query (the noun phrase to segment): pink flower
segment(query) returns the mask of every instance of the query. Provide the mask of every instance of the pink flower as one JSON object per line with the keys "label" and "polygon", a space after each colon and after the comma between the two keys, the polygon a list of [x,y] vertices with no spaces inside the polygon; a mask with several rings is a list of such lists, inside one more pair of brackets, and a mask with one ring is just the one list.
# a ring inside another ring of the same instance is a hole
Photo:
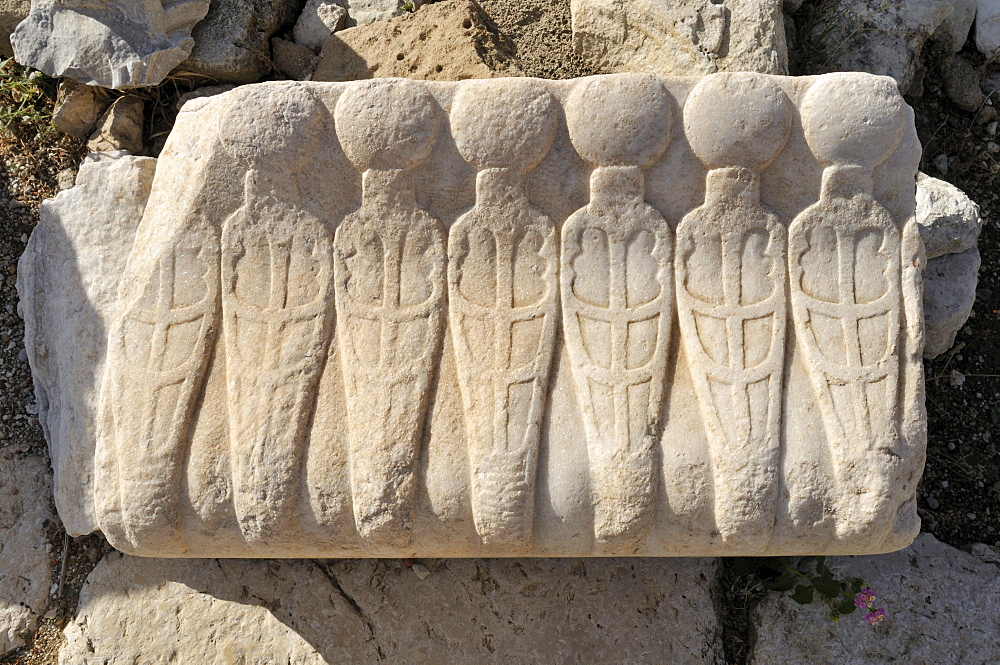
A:
{"label": "pink flower", "polygon": [[871,606],[874,602],[876,597],[874,591],[868,587],[863,587],[860,592],[856,594],[854,602],[857,608],[867,608],[871,609]]}
{"label": "pink flower", "polygon": [[869,625],[873,625],[883,620],[886,616],[886,612],[884,608],[880,607],[870,612],[865,616],[865,620]]}

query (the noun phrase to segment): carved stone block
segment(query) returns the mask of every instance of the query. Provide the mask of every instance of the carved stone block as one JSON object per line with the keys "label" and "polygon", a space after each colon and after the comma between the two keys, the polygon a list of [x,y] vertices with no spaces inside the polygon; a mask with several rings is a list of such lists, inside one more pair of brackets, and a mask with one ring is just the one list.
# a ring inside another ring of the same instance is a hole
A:
{"label": "carved stone block", "polygon": [[[158,163],[148,202],[136,232],[116,255],[128,256],[115,301],[91,303],[109,323],[94,366],[104,368],[99,401],[72,400],[75,448],[93,459],[93,480],[79,483],[77,502],[94,506],[90,524],[124,552],[157,556],[300,557],[708,555],[875,553],[906,547],[919,529],[914,496],[927,445],[921,357],[923,249],[914,216],[914,179],[920,152],[910,112],[891,79],[856,73],[795,78],[727,72],[698,79],[625,74],[556,82],[522,78],[445,83],[387,79],[347,83],[267,83],[187,103]],[[38,321],[55,320],[60,298],[25,276],[20,287]],[[82,352],[66,342],[28,351],[36,372]],[[31,243],[57,244],[61,238],[48,223]],[[74,274],[86,282],[99,267],[83,259]],[[37,252],[21,263],[26,276],[38,270]]]}

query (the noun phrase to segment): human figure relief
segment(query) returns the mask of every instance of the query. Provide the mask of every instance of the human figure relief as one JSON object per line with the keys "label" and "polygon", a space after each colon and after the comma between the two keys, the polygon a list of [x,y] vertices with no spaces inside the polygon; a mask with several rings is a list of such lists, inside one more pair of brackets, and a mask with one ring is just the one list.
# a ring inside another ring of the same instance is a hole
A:
{"label": "human figure relief", "polygon": [[658,463],[657,446],[672,313],[672,232],[663,217],[645,201],[644,169],[656,161],[668,147],[672,130],[672,101],[660,82],[651,76],[634,74],[580,81],[567,102],[567,122],[572,143],[581,156],[596,167],[591,176],[591,201],[568,218],[562,229],[561,292],[565,339],[586,432],[595,515],[596,541],[631,554],[642,544],[651,526],[657,492]]}
{"label": "human figure relief", "polygon": [[448,253],[449,314],[467,430],[466,438],[472,469],[472,500],[475,525],[481,539],[489,545],[517,548],[530,545],[536,469],[541,427],[554,348],[558,313],[558,252],[555,224],[529,202],[524,185],[525,174],[540,162],[553,143],[556,127],[556,104],[548,92],[523,80],[463,83],[452,108],[452,130],[459,153],[478,170],[475,207],[460,217],[450,230]]}
{"label": "human figure relief", "polygon": [[336,304],[349,427],[351,478],[356,523],[362,539],[371,547],[406,548],[411,541],[411,516],[416,498],[418,456],[423,437],[431,383],[442,340],[445,309],[446,238],[442,224],[417,206],[409,171],[427,158],[437,140],[440,112],[436,102],[420,83],[400,79],[351,84],[341,97],[334,112],[338,134],[348,157],[363,174],[363,204],[338,227],[334,241]]}
{"label": "human figure relief", "polygon": [[333,328],[333,278],[331,234],[322,221],[303,209],[295,176],[316,152],[327,110],[307,92],[298,87],[278,96],[254,95],[237,101],[220,121],[221,141],[230,154],[247,167],[244,204],[225,221],[222,231],[222,304],[226,359],[230,448],[234,508],[244,539],[251,545],[271,545],[295,537],[306,440],[326,351]]}
{"label": "human figure relief", "polygon": [[803,129],[810,149],[825,167],[819,201],[798,215],[789,228],[789,265],[791,296],[796,337],[822,411],[837,484],[837,536],[845,542],[864,538],[874,521],[888,514],[898,456],[900,363],[904,345],[900,339],[904,300],[901,279],[903,258],[901,231],[887,210],[873,196],[873,169],[890,155],[901,140],[904,127],[904,102],[889,78],[863,88],[852,85],[852,74],[826,76],[810,88],[802,104]]}
{"label": "human figure relief", "polygon": [[[781,405],[786,317],[786,233],[780,219],[760,202],[760,172],[773,160],[787,142],[792,120],[791,102],[778,86],[758,74],[730,73],[706,77],[691,93],[685,105],[685,132],[695,154],[708,169],[705,203],[687,214],[678,226],[676,267],[679,319],[684,346],[708,436],[715,477],[716,528],[725,543],[748,553],[765,548],[775,520],[781,438]],[[731,111],[718,113],[723,105]]]}

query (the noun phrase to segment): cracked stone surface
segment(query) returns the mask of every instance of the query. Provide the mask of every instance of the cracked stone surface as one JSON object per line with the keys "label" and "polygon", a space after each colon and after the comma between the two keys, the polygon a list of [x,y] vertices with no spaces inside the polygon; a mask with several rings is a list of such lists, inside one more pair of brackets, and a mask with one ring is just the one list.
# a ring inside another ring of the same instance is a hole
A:
{"label": "cracked stone surface", "polygon": [[110,554],[94,569],[81,593],[77,616],[65,629],[67,641],[59,656],[64,665],[121,665],[148,661],[153,654],[167,662],[338,664],[385,662],[412,664],[463,663],[511,663],[538,664],[579,662],[671,663],[675,665],[722,665],[719,628],[714,611],[715,559],[469,560],[424,560],[429,573],[423,580],[414,570],[394,560],[297,561],[183,560],[146,559]]}
{"label": "cracked stone surface", "polygon": [[[808,79],[726,72],[698,79],[626,74],[562,81],[516,78],[446,82],[380,79],[345,84],[271,82],[185,103],[158,162],[147,205],[139,188],[117,201],[123,221],[109,226],[114,208],[81,220],[70,210],[37,231],[18,271],[40,397],[56,470],[57,504],[75,533],[99,528],[120,551],[151,556],[558,556],[873,553],[908,546],[918,528],[914,497],[926,443],[922,374],[921,243],[914,215],[914,182],[919,151],[911,114],[891,79],[852,72]],[[89,197],[74,187],[54,202]],[[100,324],[79,331],[82,311]],[[73,241],[93,233],[107,244]]]}
{"label": "cracked stone surface", "polygon": [[755,610],[753,621],[756,640],[751,660],[754,665],[799,665],[806,662],[821,665],[883,665],[904,663],[915,665],[962,665],[1000,662],[1000,644],[995,637],[1000,633],[1000,568],[996,552],[981,544],[973,548],[979,555],[967,553],[940,542],[925,532],[907,549],[883,556],[833,558],[826,561],[837,576],[864,578],[877,594],[877,605],[886,607],[888,617],[874,628],[866,625],[857,611],[835,623],[830,620],[827,607],[819,602],[800,607],[787,596],[772,594]]}

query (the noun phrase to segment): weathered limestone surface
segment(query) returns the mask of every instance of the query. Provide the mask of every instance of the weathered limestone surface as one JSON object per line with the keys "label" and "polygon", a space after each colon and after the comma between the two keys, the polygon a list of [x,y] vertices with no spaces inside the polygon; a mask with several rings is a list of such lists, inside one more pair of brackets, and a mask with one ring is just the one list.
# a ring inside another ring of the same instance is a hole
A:
{"label": "weathered limestone surface", "polygon": [[922,65],[924,46],[941,25],[954,13],[953,0],[907,0],[903,2],[893,2],[882,0],[843,0],[829,5],[829,10],[821,14],[813,29],[816,36],[823,35],[822,42],[826,56],[813,73],[836,71],[861,71],[894,77],[904,95],[910,92]]}
{"label": "weathered limestone surface", "polygon": [[17,61],[58,77],[70,77],[87,84],[110,88],[156,85],[191,53],[194,43],[191,30],[206,14],[209,8],[209,0],[36,0],[27,19],[18,25],[11,39]]}
{"label": "weathered limestone surface", "polygon": [[[76,356],[104,361],[104,381],[91,388],[74,430],[47,429],[58,453],[88,465],[96,447],[95,483],[75,485],[80,504],[93,503],[93,523],[123,552],[166,556],[464,556],[879,552],[905,547],[918,531],[914,492],[924,459],[922,247],[914,214],[914,181],[919,150],[910,112],[890,79],[856,73],[796,79],[732,73],[697,79],[628,74],[563,81],[499,79],[458,83],[376,80],[344,84],[274,82],[186,103],[159,161],[152,191],[133,243],[123,238],[115,257],[130,256],[121,278],[117,300],[95,303],[108,343],[75,333],[72,344],[48,343],[44,363],[28,337],[49,422],[55,386],[49,365],[93,377],[94,362],[80,368]],[[38,252],[29,252],[19,271],[35,317],[53,317],[72,299],[31,286]],[[77,280],[92,280],[86,259]]]}
{"label": "weathered limestone surface", "polygon": [[593,65],[606,72],[638,71],[664,75],[700,75],[723,71],[750,71],[772,74],[788,74],[788,60],[781,0],[615,0],[571,0],[574,47],[580,55]]}
{"label": "weathered limestone surface", "polygon": [[117,285],[150,190],[156,160],[117,153],[91,153],[81,165],[75,186],[42,204],[40,220],[20,260],[18,273],[19,311],[25,322],[25,343],[35,385],[39,419],[50,446],[56,507],[69,534],[83,535],[98,529],[92,498],[96,429],[95,415],[103,372],[107,332],[115,309]]}
{"label": "weathered limestone surface", "polygon": [[347,9],[341,4],[333,0],[308,0],[298,18],[294,27],[294,41],[315,51],[319,52],[325,42],[334,32],[343,28],[347,17]]}
{"label": "weathered limestone surface", "polygon": [[26,457],[13,452],[12,447],[0,448],[0,657],[23,645],[36,626],[38,616],[44,609],[52,578],[44,523],[53,517],[50,499],[50,474],[46,460],[36,457]]}
{"label": "weathered limestone surface", "polygon": [[499,32],[485,12],[473,0],[448,0],[423,6],[418,12],[337,32],[324,43],[319,63],[311,78],[315,81],[346,81],[373,78],[401,77],[428,80],[459,80],[519,75],[520,71],[511,45]]}
{"label": "weathered limestone surface", "polygon": [[77,616],[66,628],[67,641],[59,657],[65,665],[121,665],[150,661],[154,654],[169,662],[338,664],[385,662],[414,664],[451,663],[508,663],[613,662],[684,665],[721,665],[720,629],[714,611],[715,561],[678,559],[502,560],[424,560],[429,573],[424,579],[397,561],[366,560],[333,562],[138,559],[113,553],[97,566],[82,591]]}
{"label": "weathered limestone surface", "polygon": [[977,49],[987,57],[993,57],[1000,49],[1000,4],[993,0],[978,0],[976,17],[975,42]]}
{"label": "weathered limestone surface", "polygon": [[908,665],[951,665],[1000,663],[1000,642],[995,638],[1000,632],[1000,570],[998,554],[982,544],[973,549],[979,556],[954,549],[924,532],[907,550],[879,557],[851,557],[827,560],[832,570],[842,577],[863,577],[878,594],[878,604],[886,607],[887,617],[873,629],[854,613],[834,624],[831,620],[824,604],[797,605],[786,595],[773,594],[758,606],[753,619],[756,640],[751,662],[755,665],[884,665],[904,663]]}
{"label": "weathered limestone surface", "polygon": [[13,56],[13,49],[9,39],[18,24],[28,16],[30,9],[30,0],[0,0],[0,58],[8,58]]}

